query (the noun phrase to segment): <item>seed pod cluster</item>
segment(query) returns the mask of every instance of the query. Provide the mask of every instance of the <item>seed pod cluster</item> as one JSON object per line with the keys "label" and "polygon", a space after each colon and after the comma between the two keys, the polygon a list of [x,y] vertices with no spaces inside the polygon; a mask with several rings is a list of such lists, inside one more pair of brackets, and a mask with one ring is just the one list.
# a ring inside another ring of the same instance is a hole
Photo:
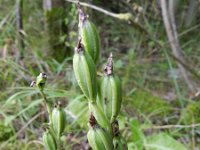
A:
{"label": "seed pod cluster", "polygon": [[73,59],[73,67],[76,79],[82,91],[89,101],[95,102],[96,101],[97,91],[96,72],[96,68],[94,62],[89,54],[85,52],[83,45],[81,42],[81,40],[80,39],[77,46],[75,49],[75,53]]}
{"label": "seed pod cluster", "polygon": [[115,149],[113,147],[112,139],[110,135],[107,131],[108,130],[106,130],[99,126],[95,120],[95,118],[92,114],[90,117],[90,128],[87,135],[88,141],[93,150],[111,150]]}
{"label": "seed pod cluster", "polygon": [[79,35],[82,40],[82,42],[85,48],[86,52],[88,52],[96,64],[97,60],[98,61],[100,50],[100,44],[99,35],[97,31],[96,27],[88,18],[80,8],[79,11]]}
{"label": "seed pod cluster", "polygon": [[43,142],[45,146],[46,150],[57,150],[57,147],[55,139],[49,130],[48,130],[44,132],[43,135]]}
{"label": "seed pod cluster", "polygon": [[102,79],[101,80],[99,94],[98,102],[102,107],[102,108],[108,119],[112,122],[115,120],[118,115],[120,111],[122,99],[122,87],[121,82],[119,78],[116,74],[113,73],[113,66],[112,55],[111,53],[109,59],[108,57],[108,62],[104,70],[104,75]]}
{"label": "seed pod cluster", "polygon": [[64,108],[62,108],[60,103],[57,104],[59,105],[55,105],[53,110],[52,113],[52,126],[55,133],[58,138],[60,137],[63,132],[65,128],[66,122],[66,115],[63,109]]}
{"label": "seed pod cluster", "polygon": [[89,104],[89,111],[91,115],[90,117],[89,124],[90,124],[89,129],[87,136],[89,143],[93,150],[113,150],[114,148],[113,144],[115,144],[115,148],[118,149],[119,145],[121,145],[119,140],[119,136],[115,136],[115,134],[112,128],[112,124],[115,122],[118,115],[121,107],[122,97],[122,87],[121,82],[118,76],[113,73],[113,68],[112,53],[110,56],[107,64],[104,70],[104,75],[102,79],[97,84],[97,79],[96,64],[98,60],[99,56],[99,51],[100,47],[99,36],[96,28],[94,24],[90,21],[89,21],[87,16],[83,12],[80,8],[80,4],[78,2],[79,18],[79,40],[77,45],[75,49],[75,53],[73,59],[73,67],[76,79],[80,88],[85,96],[88,100]]}

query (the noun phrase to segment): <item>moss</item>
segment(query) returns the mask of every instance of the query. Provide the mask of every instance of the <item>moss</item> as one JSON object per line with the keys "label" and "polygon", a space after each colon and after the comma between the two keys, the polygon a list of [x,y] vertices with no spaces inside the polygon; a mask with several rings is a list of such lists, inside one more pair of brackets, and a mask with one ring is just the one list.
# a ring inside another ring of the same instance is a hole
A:
{"label": "moss", "polygon": [[153,117],[158,116],[163,117],[171,113],[170,108],[169,102],[168,104],[165,100],[164,100],[158,97],[154,96],[150,93],[142,91],[136,90],[132,95],[131,100],[132,98],[131,104],[132,102],[133,109],[137,112],[144,114],[146,116]]}
{"label": "moss", "polygon": [[181,112],[181,119],[182,123],[190,124],[195,123],[196,123],[200,122],[200,114],[199,116],[200,112],[200,102],[191,102],[193,103],[189,103]]}

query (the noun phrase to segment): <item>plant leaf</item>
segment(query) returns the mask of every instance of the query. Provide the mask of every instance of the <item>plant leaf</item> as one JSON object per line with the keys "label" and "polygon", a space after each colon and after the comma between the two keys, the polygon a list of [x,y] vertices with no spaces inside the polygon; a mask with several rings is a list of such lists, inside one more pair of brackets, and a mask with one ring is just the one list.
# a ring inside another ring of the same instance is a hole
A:
{"label": "plant leaf", "polygon": [[187,148],[181,143],[176,140],[172,137],[166,133],[158,133],[160,134],[156,134],[151,136],[147,138],[147,143],[149,144],[145,144],[146,149],[151,150],[187,150]]}

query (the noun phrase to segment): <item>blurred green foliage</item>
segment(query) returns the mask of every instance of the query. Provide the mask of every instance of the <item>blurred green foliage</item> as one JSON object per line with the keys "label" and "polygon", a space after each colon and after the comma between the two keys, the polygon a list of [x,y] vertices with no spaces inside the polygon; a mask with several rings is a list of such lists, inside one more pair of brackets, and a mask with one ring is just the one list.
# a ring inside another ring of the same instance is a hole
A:
{"label": "blurred green foliage", "polygon": [[171,111],[170,110],[171,107],[170,106],[168,103],[159,97],[154,96],[151,94],[150,93],[139,90],[135,90],[131,97],[132,98],[131,103],[133,105],[131,105],[136,112],[137,113],[142,114],[146,116],[148,116],[148,118],[159,120],[159,118],[163,118],[168,115],[169,115]]}
{"label": "blurred green foliage", "polygon": [[[200,112],[198,100],[190,100],[186,85],[177,66],[177,61],[170,56],[171,52],[164,27],[160,9],[159,1],[155,0],[132,0],[128,1],[120,0],[93,0],[84,2],[93,4],[113,13],[123,13],[130,12],[136,24],[131,24],[130,22],[122,21],[87,7],[83,8],[88,14],[89,18],[97,25],[101,39],[101,57],[98,68],[99,73],[101,75],[103,66],[109,53],[113,53],[115,65],[114,71],[121,76],[123,83],[124,96],[122,112],[119,118],[121,123],[120,130],[129,143],[130,150],[141,149],[153,150],[168,149],[179,150],[199,148],[199,116]],[[17,32],[15,23],[16,21],[16,1],[10,0],[0,0],[0,121],[6,123],[6,127],[2,122],[0,125],[0,150],[42,149],[41,139],[42,125],[48,117],[44,114],[39,116],[29,124],[27,124],[33,117],[44,110],[41,97],[36,89],[28,87],[31,82],[40,72],[44,72],[48,75],[45,93],[49,99],[53,102],[60,100],[64,103],[70,124],[66,128],[66,132],[64,138],[66,149],[79,149],[88,147],[86,139],[87,123],[87,104],[78,87],[73,74],[71,62],[73,54],[73,50],[77,40],[78,19],[76,5],[65,1],[66,9],[62,10],[57,7],[50,12],[44,12],[41,0],[24,0],[23,16],[24,30],[20,32],[24,33],[25,51],[25,56],[23,62],[17,62],[18,49],[16,36]],[[192,1],[182,1],[178,0],[176,7],[176,24],[179,35],[178,36],[183,53],[186,58],[186,64],[199,74],[200,61],[199,57],[200,53],[199,36],[199,7],[194,11],[189,11]],[[51,39],[46,32],[46,19],[50,21],[49,27],[51,28],[50,33],[56,36]],[[152,130],[151,127],[164,127],[168,125],[184,125],[179,128],[177,127]],[[25,126],[23,132],[16,138],[16,133]],[[199,78],[193,78],[194,82],[199,83]],[[192,19],[191,23],[187,22],[191,18],[187,18],[192,15]],[[197,125],[196,127],[189,127],[193,123]],[[56,54],[52,53],[52,49],[56,49]],[[57,30],[58,27],[62,27],[63,31]],[[137,24],[141,25],[144,28],[139,28]],[[183,106],[179,105],[183,102]]]}
{"label": "blurred green foliage", "polygon": [[6,126],[2,123],[0,123],[0,142],[8,140],[13,134],[13,132],[11,128],[7,126]]}

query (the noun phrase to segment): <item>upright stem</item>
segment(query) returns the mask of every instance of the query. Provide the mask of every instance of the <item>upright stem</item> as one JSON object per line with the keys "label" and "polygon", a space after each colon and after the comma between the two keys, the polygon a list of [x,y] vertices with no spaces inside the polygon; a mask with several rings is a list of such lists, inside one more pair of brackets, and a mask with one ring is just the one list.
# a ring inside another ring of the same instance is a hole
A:
{"label": "upright stem", "polygon": [[89,102],[89,112],[92,113],[97,121],[98,124],[102,127],[108,130],[111,135],[112,135],[112,130],[111,125],[109,121],[101,109],[101,107],[100,109],[96,102]]}
{"label": "upright stem", "polygon": [[44,92],[42,91],[44,90],[40,90],[40,92],[44,100],[45,106],[46,104],[47,111],[49,115],[49,121],[51,125],[52,120],[51,122],[52,118],[52,114],[51,105],[50,105]]}

